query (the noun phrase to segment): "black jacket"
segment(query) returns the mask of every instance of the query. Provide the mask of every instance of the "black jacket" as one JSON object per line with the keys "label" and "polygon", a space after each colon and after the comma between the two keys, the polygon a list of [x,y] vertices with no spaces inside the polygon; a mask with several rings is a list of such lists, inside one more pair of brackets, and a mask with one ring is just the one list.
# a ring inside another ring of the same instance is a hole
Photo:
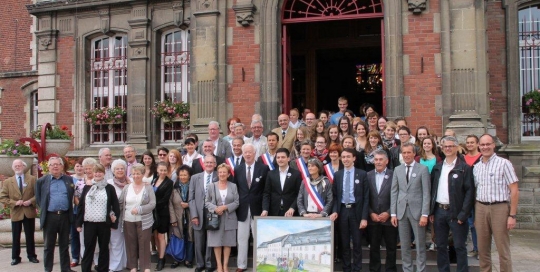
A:
{"label": "black jacket", "polygon": [[[473,207],[475,199],[475,189],[474,180],[471,167],[465,163],[466,162],[458,157],[455,166],[448,174],[449,194],[450,209],[452,215],[452,219],[457,219],[465,223],[469,217]],[[430,214],[433,215],[435,211],[437,203],[436,203],[439,181],[444,161],[436,164],[433,169],[431,174],[432,190],[432,198],[430,210]]]}
{"label": "black jacket", "polygon": [[302,182],[301,175],[299,171],[289,167],[283,190],[281,186],[279,167],[268,172],[263,195],[263,210],[268,211],[268,216],[277,216],[280,210],[281,202],[283,202],[283,209],[285,212],[291,208],[295,209],[294,215],[298,215],[297,199]]}
{"label": "black jacket", "polygon": [[[120,214],[120,210],[118,198],[114,186],[107,184],[105,188],[107,195],[107,204],[106,223],[110,228],[117,229],[119,221]],[[78,206],[78,210],[76,224],[77,227],[82,227],[84,220],[85,208],[86,196],[92,186],[87,184],[83,189]],[[116,223],[112,223],[110,216],[112,210],[117,218],[115,222]]]}

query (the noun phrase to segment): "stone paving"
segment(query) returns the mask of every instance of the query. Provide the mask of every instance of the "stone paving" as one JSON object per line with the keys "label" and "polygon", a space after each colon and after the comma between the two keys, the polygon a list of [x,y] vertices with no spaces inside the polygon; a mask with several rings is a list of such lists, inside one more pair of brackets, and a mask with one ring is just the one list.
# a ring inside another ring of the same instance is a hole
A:
{"label": "stone paving", "polygon": [[[540,231],[536,230],[518,230],[511,231],[511,251],[514,271],[525,272],[532,272],[539,271],[540,247]],[[25,256],[25,250],[23,247],[21,256],[23,262],[15,266],[10,266],[11,258],[11,248],[0,247],[0,271],[26,272],[43,271],[43,262],[42,264],[43,249],[41,246],[36,249],[40,263],[36,264],[29,263]],[[492,246],[493,272],[499,272],[498,261],[498,254],[494,245]],[[188,269],[182,266],[172,270],[169,263],[163,271],[192,271],[195,269]],[[59,271],[59,266],[58,249],[55,253],[54,271]],[[80,267],[75,267],[74,271],[81,271]],[[228,271],[235,271],[231,266]],[[155,264],[151,266],[154,268]]]}

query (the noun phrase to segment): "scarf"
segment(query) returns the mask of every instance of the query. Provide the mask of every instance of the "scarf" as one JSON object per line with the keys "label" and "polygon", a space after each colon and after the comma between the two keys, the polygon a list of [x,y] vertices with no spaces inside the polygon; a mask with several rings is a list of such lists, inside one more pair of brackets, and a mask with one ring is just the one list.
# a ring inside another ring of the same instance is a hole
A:
{"label": "scarf", "polygon": [[384,146],[388,149],[392,148],[394,145],[394,139],[388,139],[384,138],[382,139],[383,141]]}
{"label": "scarf", "polygon": [[94,200],[98,190],[101,190],[105,188],[108,183],[107,183],[105,179],[102,180],[97,182],[95,181],[92,182],[94,183],[87,194],[87,202],[90,203]]}
{"label": "scarf", "polygon": [[316,157],[318,159],[322,162],[327,157],[328,153],[328,149],[324,149],[323,151],[319,152],[318,150],[314,149],[311,154],[312,157]]}
{"label": "scarf", "polygon": [[128,182],[127,176],[125,176],[123,180],[120,180],[115,177],[113,179],[114,185],[118,187],[119,188],[123,189],[126,184],[127,186]]}
{"label": "scarf", "polygon": [[368,154],[365,155],[365,160],[367,164],[374,164],[374,152],[377,150],[381,150],[383,148],[382,145],[378,145],[377,147]]}

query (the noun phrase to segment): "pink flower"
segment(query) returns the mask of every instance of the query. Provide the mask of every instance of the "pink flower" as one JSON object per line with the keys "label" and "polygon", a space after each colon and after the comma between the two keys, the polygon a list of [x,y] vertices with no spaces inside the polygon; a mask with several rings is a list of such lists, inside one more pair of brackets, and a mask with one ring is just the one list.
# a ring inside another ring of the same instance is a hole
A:
{"label": "pink flower", "polygon": [[18,153],[18,151],[16,149],[11,152],[14,154],[14,155]]}

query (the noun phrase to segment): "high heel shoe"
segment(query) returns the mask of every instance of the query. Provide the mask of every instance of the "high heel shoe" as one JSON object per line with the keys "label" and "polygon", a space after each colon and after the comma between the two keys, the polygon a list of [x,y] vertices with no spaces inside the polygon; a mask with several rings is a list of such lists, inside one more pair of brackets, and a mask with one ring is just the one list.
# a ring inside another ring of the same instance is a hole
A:
{"label": "high heel shoe", "polygon": [[165,262],[165,258],[160,258],[162,259],[159,259],[155,269],[156,271],[160,271],[164,268]]}

